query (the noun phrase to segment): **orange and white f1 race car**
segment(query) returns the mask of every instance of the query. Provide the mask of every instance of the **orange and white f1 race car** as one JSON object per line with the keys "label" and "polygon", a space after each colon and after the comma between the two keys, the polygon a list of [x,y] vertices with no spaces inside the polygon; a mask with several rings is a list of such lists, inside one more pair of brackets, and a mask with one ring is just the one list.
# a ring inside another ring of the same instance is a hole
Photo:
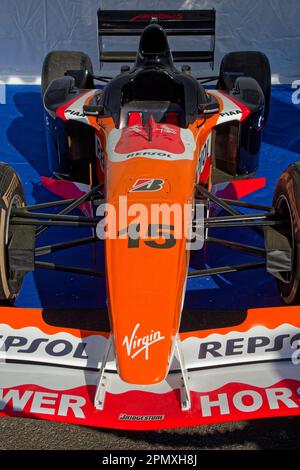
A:
{"label": "orange and white f1 race car", "polygon": [[[0,415],[28,416],[87,425],[131,429],[155,429],[272,416],[299,414],[300,377],[297,352],[300,330],[299,306],[249,310],[237,318],[228,311],[226,320],[209,327],[198,318],[184,319],[183,307],[187,280],[191,278],[216,275],[265,267],[276,278],[283,301],[288,305],[296,304],[299,298],[300,260],[300,164],[292,164],[281,176],[276,187],[272,207],[241,202],[241,198],[263,187],[266,180],[253,177],[258,167],[263,128],[268,118],[271,85],[269,61],[264,54],[257,52],[236,52],[227,54],[222,60],[217,89],[204,89],[202,84],[217,77],[193,77],[187,64],[179,71],[173,62],[212,62],[214,55],[215,11],[191,11],[99,12],[99,37],[141,35],[138,52],[107,52],[100,46],[101,60],[105,62],[134,62],[133,68],[124,65],[116,78],[94,76],[89,56],[78,52],[54,51],[45,58],[42,76],[42,87],[50,168],[54,178],[43,178],[43,185],[63,200],[27,206],[21,182],[14,170],[3,162],[0,167],[1,216],[0,221],[0,297],[4,304],[0,311],[1,362],[0,387]],[[63,327],[48,321],[42,310],[16,308],[6,305],[17,297],[25,274],[36,269],[49,269],[106,278],[109,324],[108,328],[91,328]],[[40,261],[40,256],[90,243],[102,242],[105,246],[105,270],[91,270],[81,265],[74,267]],[[195,268],[190,263],[191,254],[209,244],[221,245],[254,257],[251,263],[209,267],[204,263]],[[39,235],[51,226],[91,228],[92,236],[45,246],[37,244]],[[198,52],[170,52],[168,35],[209,35],[213,37],[211,50]],[[231,230],[238,227],[253,230],[264,241],[260,247],[213,237],[210,230],[220,228]],[[104,88],[95,88],[95,79],[107,83]],[[78,208],[84,215],[70,214]]]}

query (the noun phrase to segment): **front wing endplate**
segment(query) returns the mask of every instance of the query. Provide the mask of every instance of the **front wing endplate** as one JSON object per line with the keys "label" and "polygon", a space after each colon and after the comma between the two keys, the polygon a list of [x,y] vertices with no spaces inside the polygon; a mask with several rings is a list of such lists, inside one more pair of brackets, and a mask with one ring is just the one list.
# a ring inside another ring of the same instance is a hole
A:
{"label": "front wing endplate", "polygon": [[[186,387],[189,393],[190,405],[186,410],[182,405],[182,371],[175,357],[165,382],[151,386],[135,386],[124,383],[119,377],[113,355],[106,356],[110,334],[105,332],[71,329],[50,325],[40,309],[0,308],[0,416],[27,417],[100,427],[143,430],[189,426],[249,419],[295,415],[300,415],[300,311],[300,307],[280,307],[276,308],[249,310],[242,321],[234,326],[181,333],[179,339],[185,370]],[[105,402],[103,407],[95,408],[95,395],[100,373],[105,356]]]}

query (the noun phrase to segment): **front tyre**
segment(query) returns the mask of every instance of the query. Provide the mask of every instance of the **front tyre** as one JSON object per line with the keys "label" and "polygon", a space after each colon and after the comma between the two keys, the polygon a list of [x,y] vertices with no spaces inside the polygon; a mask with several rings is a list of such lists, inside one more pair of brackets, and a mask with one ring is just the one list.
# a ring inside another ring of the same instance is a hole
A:
{"label": "front tyre", "polygon": [[284,275],[285,277],[284,282],[278,279],[278,287],[282,298],[285,303],[289,305],[299,303],[300,299],[300,162],[291,165],[283,172],[278,181],[274,192],[273,205],[279,218],[287,220],[286,233],[292,248],[292,270]]}
{"label": "front tyre", "polygon": [[19,176],[9,165],[0,162],[0,301],[11,301],[15,299],[20,291],[25,273],[18,271],[14,271],[10,269],[8,255],[8,249],[12,236],[12,227],[10,224],[11,212],[14,207],[19,208],[25,205],[25,197],[23,188]]}

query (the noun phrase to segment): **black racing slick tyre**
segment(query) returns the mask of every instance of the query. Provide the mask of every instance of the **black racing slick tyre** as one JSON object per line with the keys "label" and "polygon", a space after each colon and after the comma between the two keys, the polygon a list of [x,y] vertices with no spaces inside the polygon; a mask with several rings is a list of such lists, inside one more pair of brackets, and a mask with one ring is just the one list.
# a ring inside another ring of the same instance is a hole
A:
{"label": "black racing slick tyre", "polygon": [[19,271],[14,271],[10,270],[8,258],[8,248],[12,235],[12,228],[10,225],[10,219],[12,208],[15,207],[19,208],[25,205],[25,196],[21,181],[18,175],[9,165],[0,162],[0,301],[13,301],[17,296],[21,288],[23,280],[25,274]]}
{"label": "black racing slick tyre", "polygon": [[222,90],[231,91],[234,87],[235,80],[240,76],[250,77],[256,80],[259,84],[264,94],[265,100],[265,110],[264,114],[265,122],[266,123],[268,118],[270,105],[271,89],[271,73],[269,60],[265,54],[261,52],[251,51],[245,51],[241,52],[234,52],[226,54],[223,59],[220,67],[219,88]]}
{"label": "black racing slick tyre", "polygon": [[300,300],[300,162],[291,165],[283,172],[278,181],[274,192],[273,205],[279,218],[287,221],[287,225],[285,230],[285,234],[289,239],[292,250],[292,269],[289,273],[284,273],[285,278],[285,282],[278,280],[278,287],[283,301],[288,305],[297,304]]}
{"label": "black racing slick tyre", "polygon": [[93,67],[92,62],[89,56],[83,52],[73,51],[51,51],[46,57],[43,64],[41,81],[42,93],[43,97],[48,86],[53,79],[59,78],[63,76],[67,70],[88,70],[91,75],[93,75]]}

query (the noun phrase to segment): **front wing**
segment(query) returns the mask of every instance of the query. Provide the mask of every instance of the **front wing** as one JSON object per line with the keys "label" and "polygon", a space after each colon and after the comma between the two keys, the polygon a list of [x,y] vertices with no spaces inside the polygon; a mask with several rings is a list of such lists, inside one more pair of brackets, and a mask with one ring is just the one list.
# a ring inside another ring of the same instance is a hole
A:
{"label": "front wing", "polygon": [[[125,383],[119,378],[112,350],[104,364],[110,337],[109,333],[79,329],[67,329],[50,324],[43,310],[34,309],[0,308],[0,416],[29,417],[99,427],[139,430],[158,429],[262,418],[295,415],[300,415],[300,353],[298,349],[300,338],[300,307],[280,307],[267,309],[256,309],[241,313],[241,319],[234,326],[193,331],[181,333],[177,340],[181,353],[182,363],[180,367],[176,354],[165,382],[152,386],[133,386]],[[183,381],[186,383],[190,400],[190,409],[184,409],[182,402]],[[94,400],[99,384],[103,403],[102,409],[95,407]]]}

